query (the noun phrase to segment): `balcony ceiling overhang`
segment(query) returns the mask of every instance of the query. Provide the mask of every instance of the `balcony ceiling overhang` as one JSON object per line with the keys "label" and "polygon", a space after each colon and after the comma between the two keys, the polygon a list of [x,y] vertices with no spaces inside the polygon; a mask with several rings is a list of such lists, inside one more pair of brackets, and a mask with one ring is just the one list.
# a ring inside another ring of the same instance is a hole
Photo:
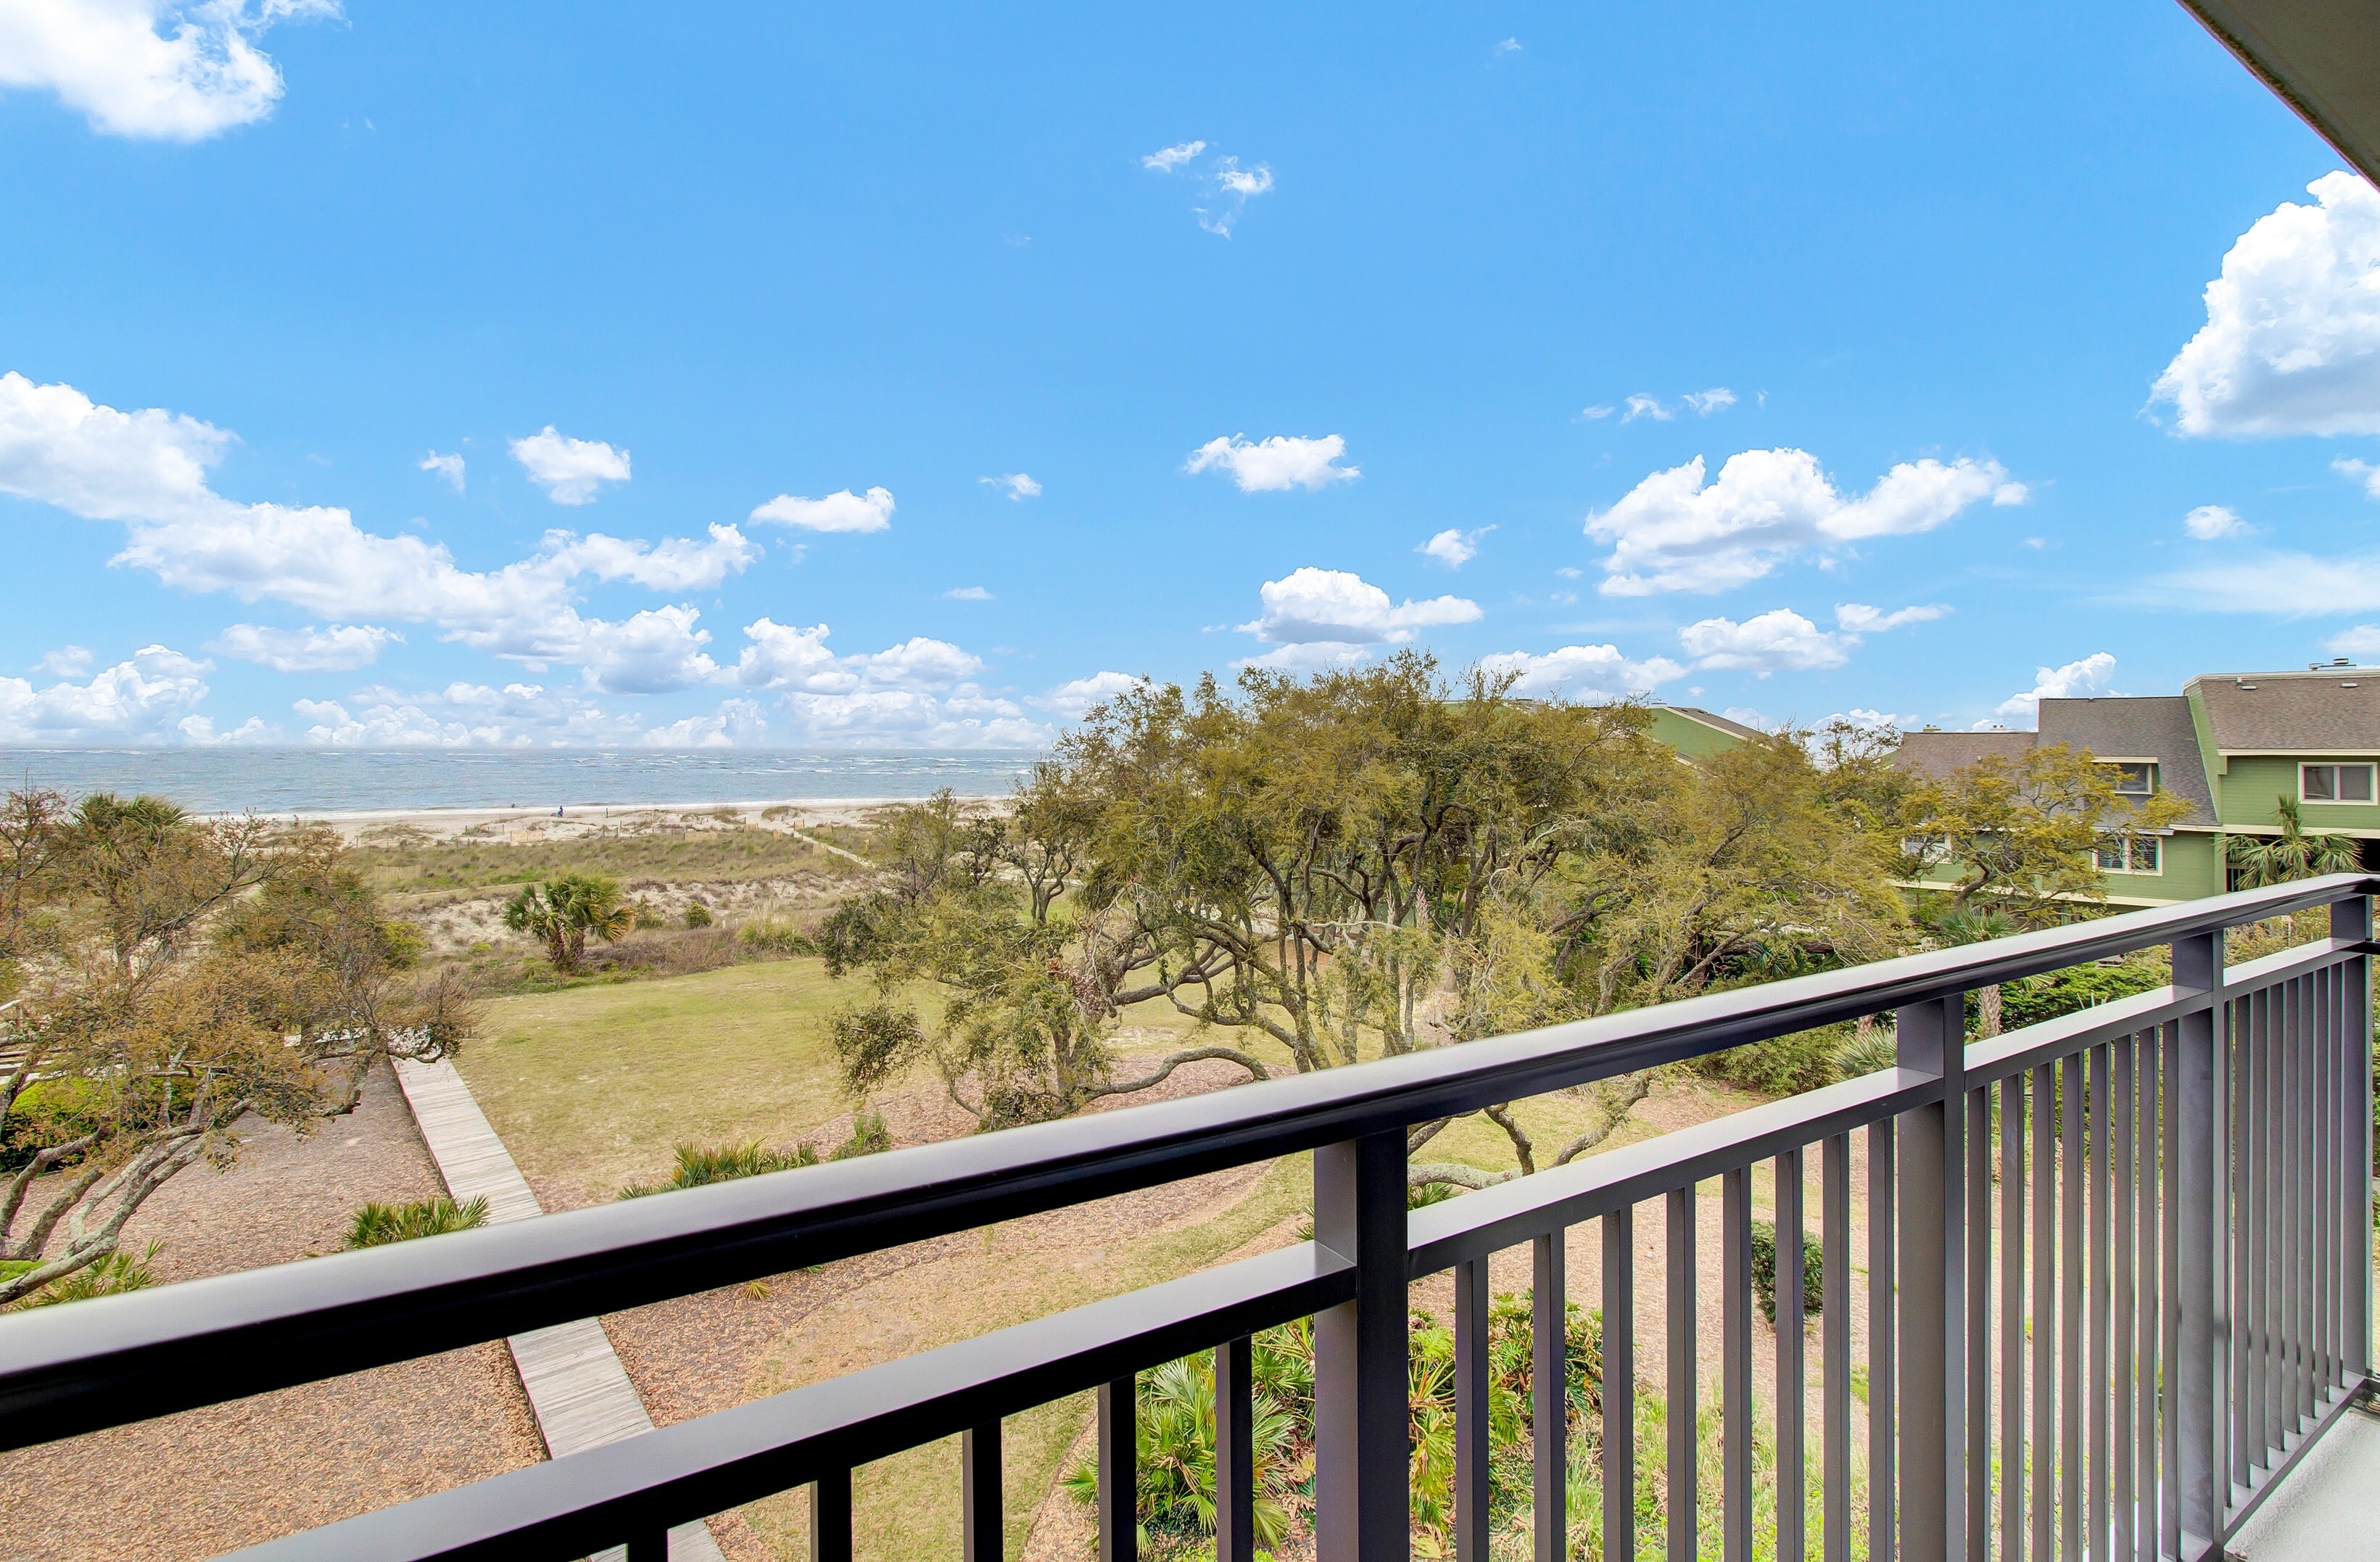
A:
{"label": "balcony ceiling overhang", "polygon": [[2185,6],[2247,67],[2369,179],[2380,184],[2380,6],[2372,0],[2182,0]]}

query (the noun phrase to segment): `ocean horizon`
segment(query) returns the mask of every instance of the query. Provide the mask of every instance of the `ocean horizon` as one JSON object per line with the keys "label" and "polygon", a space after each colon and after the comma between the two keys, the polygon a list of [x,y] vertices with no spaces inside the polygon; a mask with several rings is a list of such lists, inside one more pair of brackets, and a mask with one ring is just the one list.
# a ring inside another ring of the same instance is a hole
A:
{"label": "ocean horizon", "polygon": [[919,798],[947,788],[962,795],[1002,795],[1041,754],[1036,751],[899,752],[752,750],[201,748],[122,747],[0,748],[0,772],[7,788],[43,787],[74,796],[94,792],[157,794],[199,813],[333,814],[442,809],[714,804],[770,801]]}

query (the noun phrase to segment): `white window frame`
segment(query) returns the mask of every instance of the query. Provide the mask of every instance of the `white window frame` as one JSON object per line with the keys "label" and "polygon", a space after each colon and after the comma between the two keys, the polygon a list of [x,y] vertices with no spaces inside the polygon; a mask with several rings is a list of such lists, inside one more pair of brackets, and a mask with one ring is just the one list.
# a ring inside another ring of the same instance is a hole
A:
{"label": "white window frame", "polygon": [[[2128,835],[2121,834],[2102,838],[2103,842],[2112,842],[2121,847],[2122,866],[2109,866],[2099,860],[2099,853],[2104,847],[2094,845],[2094,863],[2098,872],[2133,877],[2162,877],[2168,856],[2165,841],[2155,832]],[[2133,866],[2133,856],[2145,842],[2155,852],[2156,864],[2155,867]]]}
{"label": "white window frame", "polygon": [[[2375,775],[2375,764],[2371,761],[2301,761],[2297,764],[2300,803],[2321,806],[2344,806],[2369,807],[2380,803],[2380,775]],[[2334,794],[2338,791],[2338,773],[2359,769],[2366,774],[2365,796],[2361,799],[2343,799]],[[2317,768],[2334,772],[2332,783],[2334,795],[2327,797],[2309,796],[2305,784],[2307,772]]]}
{"label": "white window frame", "polygon": [[[2160,763],[2156,760],[2129,758],[2108,759],[2102,758],[2096,762],[2118,774],[2114,778],[2118,795],[2128,797],[2142,797],[2154,796],[2161,791]],[[2147,784],[2143,790],[2131,792],[2121,785],[2121,770],[2126,767],[2140,767],[2144,772]]]}

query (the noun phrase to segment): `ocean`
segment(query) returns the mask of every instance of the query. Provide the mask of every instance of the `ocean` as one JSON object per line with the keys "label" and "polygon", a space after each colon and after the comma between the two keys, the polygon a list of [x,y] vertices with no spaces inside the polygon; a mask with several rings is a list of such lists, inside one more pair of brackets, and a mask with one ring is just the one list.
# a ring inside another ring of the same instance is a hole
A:
{"label": "ocean", "polygon": [[931,754],[736,750],[621,750],[90,748],[86,749],[0,749],[0,785],[45,787],[73,795],[97,791],[162,795],[200,813],[322,814],[399,810],[924,797],[945,787],[962,795],[1004,795],[1038,756],[1015,751]]}

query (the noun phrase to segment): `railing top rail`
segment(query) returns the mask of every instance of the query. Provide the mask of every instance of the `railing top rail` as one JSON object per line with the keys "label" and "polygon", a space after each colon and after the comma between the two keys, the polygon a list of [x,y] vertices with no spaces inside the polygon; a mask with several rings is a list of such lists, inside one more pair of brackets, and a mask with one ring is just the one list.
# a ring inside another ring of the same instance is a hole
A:
{"label": "railing top rail", "polygon": [[1263,1084],[423,1241],[340,1254],[0,1318],[0,1448],[12,1447],[415,1357],[1042,1211],[1526,1096],[2380,890],[2380,876],[2347,874],[2134,913]]}

